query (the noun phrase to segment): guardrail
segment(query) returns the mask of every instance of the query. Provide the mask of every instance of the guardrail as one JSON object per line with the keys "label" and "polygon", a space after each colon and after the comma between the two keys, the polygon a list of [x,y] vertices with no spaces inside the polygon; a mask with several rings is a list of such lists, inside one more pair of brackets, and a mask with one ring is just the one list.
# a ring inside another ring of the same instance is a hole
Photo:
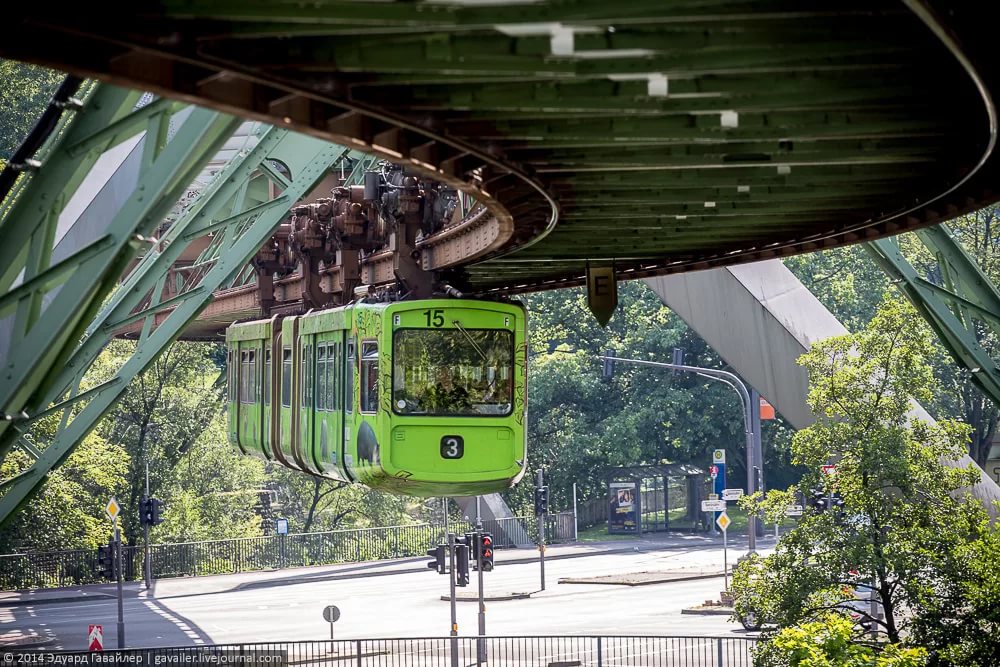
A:
{"label": "guardrail", "polygon": [[[92,660],[94,654],[79,653],[82,664],[130,664],[142,667],[158,665],[224,665],[272,667],[323,665],[351,667],[467,667],[471,665],[553,667],[753,667],[752,651],[757,640],[740,637],[649,636],[512,636],[508,637],[448,637],[336,640],[301,642],[283,642],[108,651],[98,654],[99,661]],[[29,658],[22,660],[19,654],[13,662],[28,662],[33,654],[25,652]]]}
{"label": "guardrail", "polygon": [[[425,555],[427,550],[444,539],[443,525],[423,523],[419,524],[182,543],[150,545],[152,576],[156,578],[226,574],[249,571],[376,560]],[[98,573],[96,549],[0,555],[0,590],[49,588],[103,582]],[[535,517],[514,517],[484,521],[484,530],[493,533],[496,548],[506,548],[537,542],[538,531]],[[570,541],[573,537],[571,512],[547,516],[547,542]],[[129,580],[141,579],[143,570],[144,547],[127,545],[123,550],[124,579]],[[447,529],[460,534],[474,530],[468,522],[451,522]]]}

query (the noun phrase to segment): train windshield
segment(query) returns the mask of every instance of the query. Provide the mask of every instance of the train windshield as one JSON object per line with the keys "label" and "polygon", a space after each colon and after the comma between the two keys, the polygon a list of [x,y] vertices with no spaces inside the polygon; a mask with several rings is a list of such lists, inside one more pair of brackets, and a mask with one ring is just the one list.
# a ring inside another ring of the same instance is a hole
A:
{"label": "train windshield", "polygon": [[513,387],[513,337],[511,332],[504,330],[467,329],[460,326],[454,329],[403,329],[395,331],[393,351],[393,409],[397,414],[439,416],[503,416],[511,414]]}

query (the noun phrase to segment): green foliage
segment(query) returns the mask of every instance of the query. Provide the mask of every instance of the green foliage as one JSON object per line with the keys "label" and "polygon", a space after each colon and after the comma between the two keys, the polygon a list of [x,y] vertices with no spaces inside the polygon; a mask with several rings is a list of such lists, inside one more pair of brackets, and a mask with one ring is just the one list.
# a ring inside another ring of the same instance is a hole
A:
{"label": "green foliage", "polygon": [[62,73],[19,62],[7,60],[0,60],[0,80],[3,84],[0,88],[0,167],[8,160],[27,135],[65,75]]}
{"label": "green foliage", "polygon": [[[46,484],[12,520],[0,535],[0,553],[40,550],[92,549],[109,540],[111,533],[111,525],[104,512],[105,503],[113,495],[120,494],[124,486],[125,472],[128,466],[128,455],[120,448],[91,433],[76,449],[61,467],[51,473]],[[27,467],[31,461],[25,454],[16,451],[8,455],[0,467],[0,477],[8,479]]]}
{"label": "green foliage", "polygon": [[[750,559],[739,566],[733,580],[738,615],[753,610],[784,628],[824,618],[830,609],[846,613],[858,586],[872,586],[886,617],[878,623],[883,637],[896,644],[940,584],[960,575],[960,562],[953,556],[981,532],[984,509],[974,502],[956,499],[961,489],[978,479],[979,471],[948,466],[964,452],[967,426],[947,419],[931,424],[914,418],[910,396],[922,401],[934,390],[934,379],[923,357],[930,337],[915,310],[897,300],[886,299],[868,328],[858,334],[832,338],[818,343],[800,360],[810,375],[809,404],[818,421],[793,436],[793,461],[808,468],[801,487],[836,491],[845,501],[841,512],[820,512],[808,507],[797,526],[782,539],[773,555],[765,559]],[[836,462],[836,476],[821,475],[820,465]],[[767,500],[777,506],[788,500],[774,494]],[[868,612],[854,609],[865,621]]]}
{"label": "green foliage", "polygon": [[[619,284],[619,307],[607,328],[601,328],[586,306],[586,292],[579,288],[533,294],[528,298],[530,346],[528,408],[529,470],[545,468],[553,507],[569,507],[572,484],[577,482],[580,500],[604,497],[606,472],[611,467],[666,461],[708,466],[713,448],[727,448],[730,476],[735,485],[745,477],[744,440],[741,403],[732,389],[690,374],[675,375],[663,370],[618,364],[612,382],[601,380],[601,365],[596,356],[609,348],[621,357],[669,361],[673,347],[685,348],[687,363],[720,368],[726,364],[642,282],[627,282]],[[778,420],[765,426],[763,444],[769,485],[785,486],[799,477],[789,458],[790,430]],[[523,483],[508,493],[508,502],[524,511],[531,507],[530,485]]]}
{"label": "green foliage", "polygon": [[903,648],[891,645],[878,652],[873,647],[854,642],[852,623],[839,614],[826,614],[820,619],[784,629],[768,641],[760,643],[753,654],[755,667],[920,667],[925,664],[926,651],[918,648]]}

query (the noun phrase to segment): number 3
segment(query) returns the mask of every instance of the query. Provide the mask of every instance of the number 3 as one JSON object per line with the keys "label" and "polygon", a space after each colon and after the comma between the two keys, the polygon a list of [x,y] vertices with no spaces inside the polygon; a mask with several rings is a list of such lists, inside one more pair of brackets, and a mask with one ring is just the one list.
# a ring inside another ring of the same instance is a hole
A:
{"label": "number 3", "polygon": [[459,450],[458,445],[458,441],[454,438],[448,438],[446,441],[446,456],[449,458],[453,458],[457,457]]}

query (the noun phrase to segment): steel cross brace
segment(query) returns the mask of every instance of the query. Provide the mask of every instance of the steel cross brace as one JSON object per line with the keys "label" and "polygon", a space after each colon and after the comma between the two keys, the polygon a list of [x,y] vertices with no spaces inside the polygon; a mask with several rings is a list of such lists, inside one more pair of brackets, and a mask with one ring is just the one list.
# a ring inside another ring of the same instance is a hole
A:
{"label": "steel cross brace", "polygon": [[[139,94],[107,86],[96,86],[76,117],[45,152],[45,164],[17,192],[0,225],[0,272],[0,317],[6,315],[12,325],[8,339],[2,342],[4,356],[0,368],[0,457],[6,454],[16,436],[9,434],[13,419],[28,414],[79,339],[84,327],[142,244],[205,163],[230,135],[240,121],[214,111],[194,110],[167,144],[164,133],[146,131],[144,150],[146,157],[134,190],[119,211],[95,237],[56,261],[53,254],[60,242],[57,236],[60,213],[103,151],[140,132],[154,114],[170,115],[174,105],[155,105],[153,113],[141,108],[139,122],[125,115],[133,109]],[[10,289],[19,273],[23,277],[20,285]],[[63,241],[77,228],[72,224]]]}
{"label": "steel cross brace", "polygon": [[879,266],[887,273],[926,320],[957,363],[971,372],[971,380],[996,405],[1000,406],[1000,370],[997,363],[978,342],[976,321],[1000,335],[1000,291],[980,269],[956,239],[948,227],[943,224],[916,232],[918,238],[938,260],[945,284],[937,285],[922,277],[903,255],[895,238],[880,239],[865,245]]}
{"label": "steel cross brace", "polygon": [[[118,370],[115,383],[101,387],[77,413],[66,408],[61,425],[50,443],[39,451],[37,460],[19,475],[0,483],[7,490],[0,500],[0,527],[41,487],[48,472],[60,464],[118,400],[132,380],[145,370],[210,302],[213,293],[248,262],[285,217],[289,208],[316,185],[336,161],[348,154],[348,150],[323,141],[271,128],[252,151],[230,163],[133,270],[87,329],[87,337],[75,351],[45,397],[47,406],[70,392],[70,400],[83,404],[74,397],[80,378],[106,344],[117,327],[136,317],[135,308],[142,308],[144,326],[134,353]],[[167,272],[186,246],[210,228],[214,228],[219,247],[196,284],[185,284],[182,292],[168,301],[158,301]],[[245,184],[266,160],[277,160],[287,166],[292,176],[272,207],[262,207],[255,201],[245,202]],[[238,209],[253,209],[252,218],[239,214]],[[231,221],[221,228],[215,223],[216,217]]]}

